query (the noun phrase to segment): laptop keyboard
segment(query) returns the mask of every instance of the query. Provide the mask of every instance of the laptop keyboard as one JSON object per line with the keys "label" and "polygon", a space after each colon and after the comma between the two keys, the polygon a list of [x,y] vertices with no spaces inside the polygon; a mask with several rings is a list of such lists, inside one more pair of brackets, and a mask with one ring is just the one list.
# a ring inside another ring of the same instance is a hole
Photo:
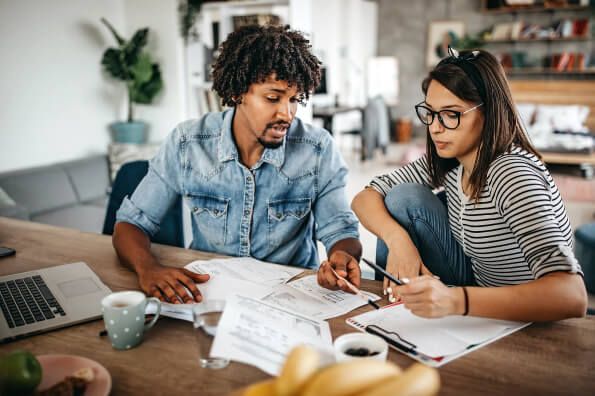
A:
{"label": "laptop keyboard", "polygon": [[33,276],[4,282],[0,282],[0,307],[5,318],[10,328],[31,324],[54,318],[60,315],[65,317],[66,314],[40,275]]}

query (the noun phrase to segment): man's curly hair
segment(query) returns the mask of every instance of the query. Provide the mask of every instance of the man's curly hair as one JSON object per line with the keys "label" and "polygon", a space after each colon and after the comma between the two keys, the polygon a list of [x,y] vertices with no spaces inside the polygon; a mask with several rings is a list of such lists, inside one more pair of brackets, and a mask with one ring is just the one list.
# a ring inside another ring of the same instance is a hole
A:
{"label": "man's curly hair", "polygon": [[266,26],[250,25],[231,33],[220,47],[220,53],[212,67],[213,88],[221,98],[223,105],[232,106],[239,104],[241,95],[248,92],[250,85],[254,83],[262,83],[274,72],[277,80],[287,81],[290,86],[296,86],[299,94],[298,101],[303,104],[308,99],[311,92],[319,85],[321,76],[320,67],[321,63],[317,57],[310,52],[311,46],[309,42],[300,32],[290,29],[289,25],[281,26]]}

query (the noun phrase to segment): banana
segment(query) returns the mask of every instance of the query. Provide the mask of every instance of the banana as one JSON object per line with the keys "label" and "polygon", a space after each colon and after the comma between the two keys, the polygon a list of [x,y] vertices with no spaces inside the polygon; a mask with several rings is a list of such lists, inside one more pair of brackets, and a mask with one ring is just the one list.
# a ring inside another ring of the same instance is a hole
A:
{"label": "banana", "polygon": [[394,364],[367,359],[357,359],[330,366],[324,369],[310,379],[300,396],[344,396],[357,394],[365,389],[373,386],[378,383],[400,374],[401,370]]}
{"label": "banana", "polygon": [[262,381],[249,386],[242,394],[242,396],[276,396],[275,388],[275,384],[276,380],[274,379]]}
{"label": "banana", "polygon": [[319,357],[318,352],[314,349],[303,344],[292,349],[288,356],[277,380],[275,388],[277,396],[289,396],[296,395],[312,375],[318,369],[319,361]]}
{"label": "banana", "polygon": [[388,379],[362,392],[360,396],[391,396],[395,395],[404,396],[431,396],[437,394],[440,386],[440,381],[438,371],[433,368],[427,367],[418,363],[405,370],[400,376]]}

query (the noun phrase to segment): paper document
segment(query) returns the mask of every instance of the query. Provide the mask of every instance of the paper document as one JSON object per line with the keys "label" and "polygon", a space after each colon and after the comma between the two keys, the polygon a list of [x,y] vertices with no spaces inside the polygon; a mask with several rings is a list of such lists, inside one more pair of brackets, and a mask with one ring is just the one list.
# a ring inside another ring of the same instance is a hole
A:
{"label": "paper document", "polygon": [[[264,301],[286,309],[319,319],[327,319],[343,315],[367,303],[359,296],[339,290],[335,291],[326,289],[318,285],[316,275],[311,275],[293,281],[287,284],[275,287],[274,292],[262,299]],[[374,301],[378,300],[381,298],[374,294],[366,292],[361,292]]]}
{"label": "paper document", "polygon": [[[406,346],[413,346],[412,352],[407,354],[415,359],[420,360],[430,365],[438,366],[477,348],[485,345],[526,326],[531,323],[509,321],[467,316],[451,316],[429,319],[416,316],[402,304],[397,304],[382,309],[369,312],[347,319],[347,323],[360,330],[365,331],[367,326],[373,326],[389,339]],[[423,357],[431,358],[424,361]]]}
{"label": "paper document", "polygon": [[332,356],[332,339],[328,323],[324,321],[304,316],[264,302],[257,299],[238,295],[229,297],[218,327],[217,332],[210,354],[214,357],[220,357],[256,366],[271,375],[278,375],[289,351],[295,346],[302,344],[306,344],[318,350],[322,355],[327,357]]}
{"label": "paper document", "polygon": [[[216,275],[211,275],[209,281],[196,285],[201,293],[204,301],[216,299],[225,300],[230,296],[237,293],[259,299],[271,294],[274,290],[270,287],[253,283],[249,281]],[[162,303],[161,315],[165,316],[189,321],[193,321],[192,314],[192,306],[196,304],[182,304]],[[148,313],[155,313],[156,309],[152,304]]]}
{"label": "paper document", "polygon": [[285,282],[304,271],[304,269],[295,267],[264,262],[250,257],[240,257],[238,258],[219,259],[205,260],[207,261],[200,260],[189,263],[185,268],[196,273],[206,273],[212,275],[217,275],[250,281],[261,284],[272,286],[285,283]]}

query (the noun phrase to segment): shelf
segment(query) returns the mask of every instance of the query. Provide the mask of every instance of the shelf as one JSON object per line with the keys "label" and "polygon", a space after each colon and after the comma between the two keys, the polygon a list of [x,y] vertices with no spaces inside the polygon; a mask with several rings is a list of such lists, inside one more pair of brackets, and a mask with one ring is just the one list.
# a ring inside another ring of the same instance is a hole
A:
{"label": "shelf", "polygon": [[583,70],[559,71],[550,68],[537,67],[533,68],[519,68],[505,69],[507,75],[527,75],[531,74],[538,75],[587,75],[595,75],[595,68],[590,68]]}
{"label": "shelf", "polygon": [[521,43],[544,42],[571,42],[590,41],[592,37],[586,36],[581,36],[577,37],[555,38],[548,38],[526,39],[513,39],[491,40],[485,40],[481,42],[484,44],[502,44]]}
{"label": "shelf", "polygon": [[279,1],[272,0],[262,1],[254,0],[249,1],[227,1],[211,2],[207,2],[202,5],[203,10],[215,9],[221,7],[259,7],[282,6],[287,6],[289,2],[288,0],[277,0]]}
{"label": "shelf", "polygon": [[482,8],[481,12],[486,14],[527,13],[549,12],[562,11],[583,11],[590,10],[591,6],[571,5],[559,7],[534,7],[530,6],[524,7],[502,7],[495,9],[490,9]]}

